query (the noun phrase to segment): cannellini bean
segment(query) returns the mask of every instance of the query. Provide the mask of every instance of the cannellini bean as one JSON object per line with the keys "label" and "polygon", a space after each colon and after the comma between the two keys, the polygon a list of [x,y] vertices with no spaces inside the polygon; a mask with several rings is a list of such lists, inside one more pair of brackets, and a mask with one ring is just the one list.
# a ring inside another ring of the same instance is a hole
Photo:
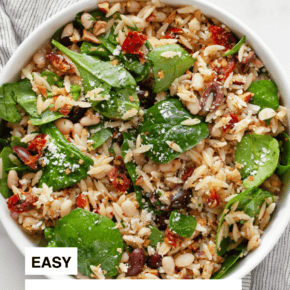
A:
{"label": "cannellini bean", "polygon": [[197,73],[193,74],[192,80],[192,84],[195,90],[200,90],[204,88],[204,80],[201,74],[200,73]]}
{"label": "cannellini bean", "polygon": [[88,29],[92,27],[95,22],[96,21],[92,20],[93,18],[91,14],[87,13],[83,13],[81,17],[81,22],[85,28],[86,29]]}
{"label": "cannellini bean", "polygon": [[41,51],[36,52],[33,57],[33,60],[37,66],[37,67],[42,68],[46,65],[46,56],[45,52],[44,52],[40,50]]}
{"label": "cannellini bean", "polygon": [[145,173],[151,174],[152,171],[158,171],[158,164],[148,164],[148,163],[143,166],[143,171],[147,172]]}
{"label": "cannellini bean", "polygon": [[126,216],[131,217],[133,217],[135,214],[137,210],[134,204],[131,200],[127,199],[126,201],[121,204],[121,207],[124,212]]}
{"label": "cannellini bean", "polygon": [[193,255],[190,253],[187,253],[183,254],[179,256],[175,259],[175,263],[177,267],[186,267],[192,264],[194,260],[194,255]]}
{"label": "cannellini bean", "polygon": [[140,11],[141,7],[141,6],[138,2],[134,1],[129,1],[131,2],[127,2],[127,11],[131,13],[138,12]]}
{"label": "cannellini bean", "polygon": [[170,172],[170,171],[174,172],[181,168],[182,164],[179,160],[172,160],[172,161],[162,164],[159,165],[159,170],[163,172]]}
{"label": "cannellini bean", "polygon": [[68,135],[74,130],[74,126],[72,122],[70,120],[63,118],[56,120],[55,123],[56,126],[63,135]]}
{"label": "cannellini bean", "polygon": [[22,224],[24,228],[25,228],[30,231],[35,230],[39,230],[40,228],[39,221],[40,223],[40,221],[32,217],[28,217],[24,218],[23,224]]}
{"label": "cannellini bean", "polygon": [[95,115],[89,115],[84,117],[80,120],[80,124],[83,126],[89,126],[98,124],[100,121],[100,117]]}
{"label": "cannellini bean", "polygon": [[8,174],[7,181],[8,188],[12,189],[12,187],[13,185],[17,187],[18,185],[18,183],[19,179],[16,171],[14,170],[10,170]]}
{"label": "cannellini bean", "polygon": [[155,22],[163,22],[165,21],[167,17],[165,13],[161,12],[157,12],[156,14],[155,12],[155,16],[156,16],[154,20],[152,21]]}
{"label": "cannellini bean", "polygon": [[61,37],[62,38],[69,37],[73,35],[74,31],[73,23],[68,23],[63,30]]}
{"label": "cannellini bean", "polygon": [[276,112],[272,109],[270,108],[266,108],[261,111],[260,112],[258,116],[260,120],[266,120],[271,118],[275,116]]}
{"label": "cannellini bean", "polygon": [[62,217],[70,213],[72,208],[73,203],[72,202],[71,200],[65,200],[62,204],[60,210],[60,217]]}
{"label": "cannellini bean", "polygon": [[72,134],[75,134],[79,136],[80,137],[84,128],[83,127],[81,124],[77,123],[73,125],[75,126],[73,127],[74,131],[73,131],[74,133]]}
{"label": "cannellini bean", "polygon": [[194,115],[198,114],[198,112],[199,112],[201,108],[199,103],[197,102],[194,103],[192,102],[185,101],[184,103],[187,108],[190,112],[190,113]]}
{"label": "cannellini bean", "polygon": [[54,212],[58,210],[60,210],[61,206],[61,204],[60,200],[54,200],[51,205],[51,210]]}
{"label": "cannellini bean", "polygon": [[169,256],[167,256],[162,259],[162,266],[167,275],[173,275],[174,273],[175,268],[175,264],[173,258]]}

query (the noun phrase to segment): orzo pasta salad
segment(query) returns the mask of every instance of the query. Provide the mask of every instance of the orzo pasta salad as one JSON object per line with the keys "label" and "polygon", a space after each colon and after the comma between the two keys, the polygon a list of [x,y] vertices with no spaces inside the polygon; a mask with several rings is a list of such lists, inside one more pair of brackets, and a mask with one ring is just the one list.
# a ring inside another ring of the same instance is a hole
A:
{"label": "orzo pasta salad", "polygon": [[166,5],[157,0],[139,2],[99,3],[94,11],[84,11],[77,14],[75,20],[56,31],[51,40],[35,53],[27,65],[21,70],[21,81],[2,85],[0,92],[1,141],[0,176],[1,193],[6,200],[12,217],[30,234],[38,237],[50,247],[78,247],[78,279],[87,276],[94,278],[187,279],[222,278],[234,264],[260,245],[263,232],[271,217],[282,186],[281,177],[290,167],[290,141],[285,131],[286,121],[286,108],[279,104],[280,92],[262,62],[243,36],[240,40],[220,21],[202,14],[200,10],[192,6],[176,7]]}

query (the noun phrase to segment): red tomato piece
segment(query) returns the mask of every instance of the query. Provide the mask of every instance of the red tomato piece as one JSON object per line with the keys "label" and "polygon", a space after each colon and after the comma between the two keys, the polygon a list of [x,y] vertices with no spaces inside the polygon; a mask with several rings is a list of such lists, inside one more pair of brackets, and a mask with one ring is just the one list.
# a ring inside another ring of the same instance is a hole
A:
{"label": "red tomato piece", "polygon": [[34,208],[36,206],[32,205],[37,201],[37,198],[33,196],[29,195],[26,195],[25,198],[19,198],[21,197],[17,194],[10,197],[7,202],[8,206],[8,209],[11,211],[19,214],[20,213],[26,212]]}
{"label": "red tomato piece", "polygon": [[118,173],[118,169],[114,166],[112,170],[108,173],[108,178],[113,187],[117,189],[122,192],[124,192],[129,188],[130,184],[130,180],[124,174],[120,173]]}
{"label": "red tomato piece", "polygon": [[78,196],[76,201],[77,207],[84,209],[86,205],[86,199],[85,195],[81,193],[82,194],[78,194],[80,195]]}
{"label": "red tomato piece", "polygon": [[214,189],[212,190],[211,190],[209,195],[207,199],[208,206],[210,207],[214,207],[219,206],[220,202],[220,198],[215,189]]}
{"label": "red tomato piece", "polygon": [[239,120],[236,114],[228,113],[230,114],[225,115],[228,116],[232,117],[231,118],[231,119],[228,123],[228,124],[223,127],[223,131],[225,132],[229,129],[233,128],[235,123],[239,122]]}
{"label": "red tomato piece", "polygon": [[[227,61],[226,60],[227,64],[226,66],[222,66],[218,67],[213,64],[211,64],[211,66],[212,70],[216,72],[219,80],[226,80],[227,78],[234,69],[236,65],[236,60],[233,58],[232,58]],[[220,62],[222,64],[225,60],[224,58],[223,60],[219,60],[219,64]]]}
{"label": "red tomato piece", "polygon": [[142,51],[140,51],[140,49],[147,40],[147,37],[143,34],[141,32],[135,31],[130,31],[127,36],[123,43],[122,48],[122,49],[125,53],[129,53],[139,55],[137,56],[142,57],[144,56]]}
{"label": "red tomato piece", "polygon": [[212,25],[209,29],[212,35],[211,38],[214,44],[225,46],[226,50],[230,49],[236,44],[236,40],[234,36],[231,32],[225,32],[227,31],[223,28],[219,26]]}
{"label": "red tomato piece", "polygon": [[186,181],[192,174],[194,170],[194,169],[193,167],[190,167],[186,168],[186,169],[184,173],[181,178],[183,181]]}

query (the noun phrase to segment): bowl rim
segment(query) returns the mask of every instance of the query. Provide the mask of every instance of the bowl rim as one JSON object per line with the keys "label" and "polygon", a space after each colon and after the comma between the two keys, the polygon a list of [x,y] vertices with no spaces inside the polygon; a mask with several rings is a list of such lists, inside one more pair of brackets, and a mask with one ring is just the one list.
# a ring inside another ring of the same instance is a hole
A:
{"label": "bowl rim", "polygon": [[[279,82],[279,89],[284,97],[284,102],[290,94],[290,87],[289,80],[282,66],[276,57],[260,37],[254,31],[233,15],[225,10],[209,2],[202,0],[183,0],[177,5],[192,5],[198,7],[206,16],[211,14],[224,23],[240,37],[244,34],[247,36],[247,40],[256,51],[258,50],[263,56],[257,53],[267,67],[272,66],[270,74],[276,76],[272,78],[276,83]],[[286,193],[284,198],[275,213],[261,238],[262,242],[260,246],[239,263],[238,267],[234,268],[224,279],[241,279],[258,265],[269,253],[273,248],[283,233],[290,220],[290,211],[286,209],[288,204],[290,208],[290,195]],[[83,0],[67,7],[61,10],[45,21],[30,34],[21,44],[16,50],[5,66],[1,74],[0,81],[0,85],[9,81],[9,73],[11,69],[18,68],[18,74],[22,67],[19,63],[19,59],[22,51],[28,50],[32,53],[36,51],[35,47],[31,49],[31,42],[36,38],[41,37],[42,33],[47,30],[51,26],[60,27],[74,18],[77,12],[85,10],[91,10],[96,7],[98,1],[94,0]],[[6,210],[0,210],[0,219],[8,235],[23,255],[25,255],[25,247],[24,247],[18,231],[16,232],[12,229],[14,221],[10,218],[9,213],[6,206]],[[177,6],[176,0],[168,0],[164,3]],[[1,195],[0,207],[6,205],[4,198]],[[46,277],[58,280],[60,276],[46,275]],[[72,276],[61,276],[61,279],[72,279]],[[289,108],[287,108],[288,112],[288,120],[289,118]],[[28,239],[24,234],[22,238]],[[52,33],[47,36],[51,37]],[[32,242],[28,242],[33,246]]]}

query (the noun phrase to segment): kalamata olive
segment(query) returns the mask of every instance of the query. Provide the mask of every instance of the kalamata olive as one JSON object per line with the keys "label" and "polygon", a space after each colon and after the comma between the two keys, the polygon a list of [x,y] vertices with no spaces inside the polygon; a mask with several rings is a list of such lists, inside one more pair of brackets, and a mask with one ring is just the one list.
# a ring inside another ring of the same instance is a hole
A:
{"label": "kalamata olive", "polygon": [[177,187],[175,190],[176,192],[172,198],[171,201],[169,208],[171,210],[186,208],[187,206],[190,202],[192,195],[190,190],[185,190],[180,187]]}
{"label": "kalamata olive", "polygon": [[60,43],[66,47],[70,46],[71,44],[72,46],[72,43],[69,36],[67,36],[62,38],[61,37]]}
{"label": "kalamata olive", "polygon": [[35,170],[37,169],[37,163],[36,165],[35,161],[30,163],[29,161],[33,160],[34,159],[32,155],[26,148],[19,146],[13,146],[13,150],[24,163],[30,167]]}
{"label": "kalamata olive", "polygon": [[[208,85],[202,96],[200,100],[200,105],[203,112],[210,111],[214,111],[219,107],[223,100],[224,96],[224,95],[220,87],[220,84],[216,82],[213,82],[209,84]],[[211,106],[209,109],[205,107],[208,99],[211,94],[213,94],[213,101]]]}
{"label": "kalamata olive", "polygon": [[150,268],[155,269],[159,268],[161,266],[162,262],[162,256],[157,253],[154,254],[149,258],[147,263]]}
{"label": "kalamata olive", "polygon": [[254,51],[250,51],[247,57],[244,58],[241,63],[241,70],[244,74],[247,71],[250,64],[254,58],[255,54]]}
{"label": "kalamata olive", "polygon": [[130,276],[135,276],[142,272],[143,266],[144,266],[146,261],[146,257],[145,252],[143,248],[139,249],[135,249],[129,256],[128,264],[128,268],[127,275]]}
{"label": "kalamata olive", "polygon": [[166,230],[167,226],[166,221],[165,223],[166,217],[164,216],[159,215],[155,217],[155,222],[159,230]]}
{"label": "kalamata olive", "polygon": [[140,101],[141,106],[145,106],[143,107],[148,108],[154,105],[155,99],[153,95],[152,96],[151,91],[144,86],[142,86],[140,85],[138,90],[137,91],[137,95]]}

